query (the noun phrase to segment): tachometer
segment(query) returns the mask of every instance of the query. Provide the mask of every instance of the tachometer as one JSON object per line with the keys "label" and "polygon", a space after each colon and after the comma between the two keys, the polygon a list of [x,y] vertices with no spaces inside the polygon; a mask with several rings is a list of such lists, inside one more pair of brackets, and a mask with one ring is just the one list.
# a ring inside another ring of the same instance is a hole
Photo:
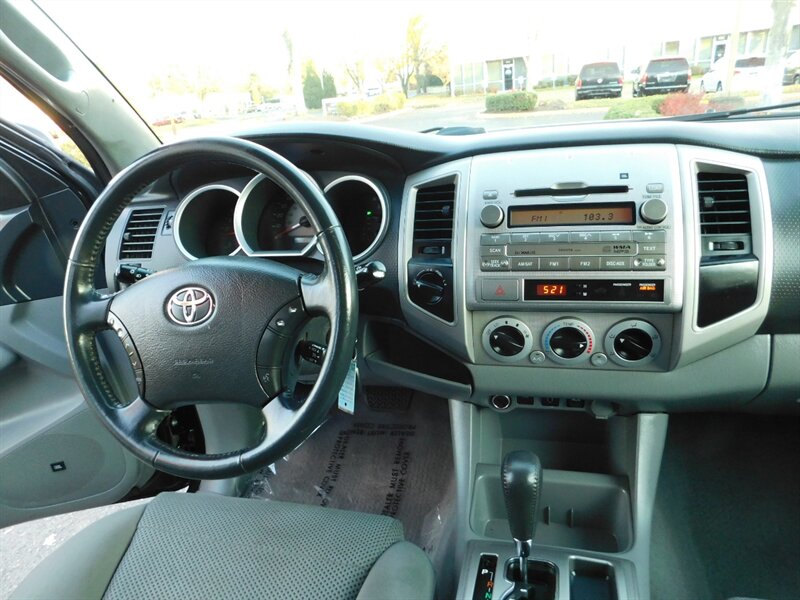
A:
{"label": "tachometer", "polygon": [[189,259],[235,254],[239,249],[239,244],[235,235],[233,223],[235,206],[240,194],[235,188],[219,184],[212,184],[196,189],[185,197],[177,208],[175,219],[175,240],[181,252]]}

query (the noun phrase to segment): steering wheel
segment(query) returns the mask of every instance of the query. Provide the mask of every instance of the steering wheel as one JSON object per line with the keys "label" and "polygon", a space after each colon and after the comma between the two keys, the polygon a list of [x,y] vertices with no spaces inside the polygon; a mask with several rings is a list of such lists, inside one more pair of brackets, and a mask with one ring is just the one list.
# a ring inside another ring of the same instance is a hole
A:
{"label": "steering wheel", "polygon": [[[164,146],[138,160],[113,178],[88,212],[73,245],[66,271],[64,305],[67,351],[81,391],[104,424],[129,451],[157,469],[188,479],[219,479],[248,473],[281,458],[302,443],[325,419],[347,374],[354,349],[357,320],[357,289],[351,253],[339,221],[317,185],[289,161],[259,145],[239,139],[213,138],[186,141]],[[312,275],[266,259],[237,256],[198,259],[179,267],[155,273],[113,295],[103,294],[95,288],[95,277],[107,236],[126,205],[151,182],[188,163],[211,160],[232,163],[265,175],[281,187],[300,205],[317,233],[317,240],[326,260],[321,275]],[[174,408],[199,403],[241,403],[261,409],[264,424],[258,444],[226,454],[200,454],[174,448],[157,437],[158,426]],[[316,316],[326,317],[331,329],[316,381],[299,407],[284,404],[277,398],[292,326]],[[104,372],[97,346],[98,332],[111,328],[119,335],[135,369],[140,391],[132,401],[123,401],[108,382],[112,374]]]}

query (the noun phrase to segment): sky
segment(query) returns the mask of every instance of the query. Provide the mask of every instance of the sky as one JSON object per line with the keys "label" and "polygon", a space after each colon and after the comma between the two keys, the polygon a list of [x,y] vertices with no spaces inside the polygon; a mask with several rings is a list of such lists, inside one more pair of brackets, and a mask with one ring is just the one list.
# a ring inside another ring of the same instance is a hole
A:
{"label": "sky", "polygon": [[[431,39],[450,47],[452,55],[476,53],[530,36],[533,30],[547,45],[589,49],[606,41],[639,40],[716,27],[726,30],[737,2],[730,0],[690,1],[686,0],[561,0],[556,2],[443,0],[415,1],[324,1],[296,0],[289,2],[245,0],[214,2],[206,0],[40,0],[40,4],[93,59],[112,74],[140,84],[156,69],[175,62],[189,71],[201,66],[218,77],[240,79],[255,71],[270,79],[281,77],[286,67],[287,56],[281,34],[287,28],[291,33],[297,54],[333,71],[354,57],[373,58],[397,54],[409,16],[423,14]],[[741,0],[746,14],[770,14],[770,0]]]}

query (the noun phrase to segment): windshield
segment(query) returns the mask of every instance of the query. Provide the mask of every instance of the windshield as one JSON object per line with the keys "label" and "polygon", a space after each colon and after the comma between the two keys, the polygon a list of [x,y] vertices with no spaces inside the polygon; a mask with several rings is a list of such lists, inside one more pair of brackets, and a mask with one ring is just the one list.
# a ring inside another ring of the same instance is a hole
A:
{"label": "windshield", "polygon": [[[637,1],[497,2],[262,2],[96,1],[41,0],[40,5],[115,84],[163,141],[186,136],[235,132],[279,122],[318,121],[355,122],[418,131],[457,127],[491,130],[637,118],[652,118],[772,105],[800,99],[800,75],[788,57],[800,47],[800,13],[796,0],[700,1],[685,5],[659,0],[644,5]],[[735,67],[735,59],[764,56],[745,73]]]}

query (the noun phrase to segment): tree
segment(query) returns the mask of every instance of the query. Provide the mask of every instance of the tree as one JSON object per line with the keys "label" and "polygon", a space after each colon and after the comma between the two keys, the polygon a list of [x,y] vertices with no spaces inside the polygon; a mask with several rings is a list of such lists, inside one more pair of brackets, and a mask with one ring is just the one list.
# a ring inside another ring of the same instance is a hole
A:
{"label": "tree", "polygon": [[334,98],[337,96],[337,92],[335,82],[333,76],[327,71],[323,69],[322,78],[322,98],[325,99],[330,98]]}
{"label": "tree", "polygon": [[208,94],[221,91],[218,81],[210,76],[204,69],[198,70],[196,81],[194,87],[194,91],[201,103],[204,101]]}
{"label": "tree", "polygon": [[312,61],[309,60],[306,64],[304,70],[302,87],[305,106],[309,109],[318,109],[322,107],[323,91],[322,83]]}
{"label": "tree", "polygon": [[249,93],[252,103],[257,105],[276,95],[276,90],[273,88],[265,84],[258,73],[250,73],[247,84],[244,86],[244,90]]}
{"label": "tree", "polygon": [[420,93],[427,93],[427,75],[435,73],[440,77],[448,70],[443,66],[447,63],[446,53],[443,48],[437,48],[430,42],[422,16],[418,15],[410,18],[407,27],[402,52],[392,63],[392,74],[400,83],[406,97],[408,97],[409,86],[412,75]]}
{"label": "tree", "polygon": [[359,93],[363,91],[362,90],[365,78],[364,66],[363,61],[358,61],[345,65],[344,69],[347,76],[351,81],[353,85]]}

